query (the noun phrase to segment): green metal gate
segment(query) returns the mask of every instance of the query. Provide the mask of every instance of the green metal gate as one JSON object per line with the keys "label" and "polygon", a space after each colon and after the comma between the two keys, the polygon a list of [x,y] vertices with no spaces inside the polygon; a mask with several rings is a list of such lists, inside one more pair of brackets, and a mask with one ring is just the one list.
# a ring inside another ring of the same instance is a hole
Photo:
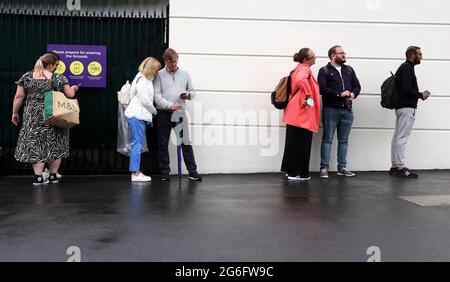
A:
{"label": "green metal gate", "polygon": [[[70,133],[71,145],[70,158],[63,160],[61,169],[64,174],[76,174],[120,173],[128,170],[128,158],[116,153],[117,125],[117,92],[125,81],[133,78],[141,61],[146,57],[151,56],[161,59],[162,53],[168,45],[168,7],[166,17],[132,15],[128,17],[109,14],[98,16],[51,15],[48,11],[44,14],[40,11],[32,11],[28,14],[0,13],[0,151],[3,174],[30,173],[30,165],[18,163],[13,156],[19,129],[11,123],[12,105],[16,87],[14,83],[23,73],[32,69],[37,58],[46,51],[47,44],[70,44],[107,45],[107,88],[82,88],[77,94],[80,106],[80,125],[73,128]],[[143,155],[142,170],[155,174],[158,170],[156,156],[156,146],[154,128],[147,133],[150,152]]]}

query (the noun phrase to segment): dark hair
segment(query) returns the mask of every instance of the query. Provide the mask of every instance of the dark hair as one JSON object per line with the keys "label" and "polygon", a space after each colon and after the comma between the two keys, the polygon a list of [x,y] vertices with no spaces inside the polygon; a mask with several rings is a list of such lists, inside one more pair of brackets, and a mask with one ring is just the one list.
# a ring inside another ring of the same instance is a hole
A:
{"label": "dark hair", "polygon": [[332,47],[331,47],[328,52],[328,56],[331,60],[332,55],[336,53],[336,49],[338,48],[342,48],[341,47],[340,45],[336,45]]}
{"label": "dark hair", "polygon": [[303,48],[299,50],[299,52],[294,54],[293,57],[294,62],[302,63],[307,59],[309,58],[308,53],[310,50],[310,48]]}
{"label": "dark hair", "polygon": [[421,48],[417,46],[409,46],[406,51],[405,53],[406,57],[406,59],[409,59],[412,55],[416,54],[417,50],[420,50]]}

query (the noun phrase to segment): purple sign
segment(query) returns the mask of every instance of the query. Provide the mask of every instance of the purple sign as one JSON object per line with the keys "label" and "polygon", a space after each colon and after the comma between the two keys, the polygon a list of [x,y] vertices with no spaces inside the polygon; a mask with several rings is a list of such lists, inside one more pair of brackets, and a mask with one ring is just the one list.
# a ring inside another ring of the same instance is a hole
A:
{"label": "purple sign", "polygon": [[61,60],[55,73],[64,74],[68,79],[71,85],[77,85],[81,83],[81,87],[106,88],[107,81],[106,80],[106,71],[107,67],[106,63],[107,53],[107,46],[89,45],[74,45],[52,44],[48,44],[46,49],[59,55]]}

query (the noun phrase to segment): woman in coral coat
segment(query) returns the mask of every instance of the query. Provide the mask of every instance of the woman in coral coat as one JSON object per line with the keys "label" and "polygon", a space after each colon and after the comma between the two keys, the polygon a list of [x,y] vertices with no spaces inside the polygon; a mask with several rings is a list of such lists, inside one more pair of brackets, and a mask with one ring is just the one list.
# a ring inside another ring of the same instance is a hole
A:
{"label": "woman in coral coat", "polygon": [[320,97],[319,86],[310,68],[315,62],[316,57],[313,51],[308,48],[302,48],[299,52],[294,54],[294,61],[299,63],[296,68],[291,74],[291,81],[292,97],[284,111],[283,122],[286,123],[286,133],[285,148],[281,170],[287,174],[288,180],[301,181],[310,180],[309,169],[310,156],[313,133],[318,132],[320,112]]}

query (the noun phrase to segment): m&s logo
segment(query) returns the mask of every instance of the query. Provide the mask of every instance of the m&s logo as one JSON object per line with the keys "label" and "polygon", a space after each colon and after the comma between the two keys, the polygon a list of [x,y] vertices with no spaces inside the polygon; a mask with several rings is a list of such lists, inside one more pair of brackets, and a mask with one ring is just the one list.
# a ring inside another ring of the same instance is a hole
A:
{"label": "m&s logo", "polygon": [[62,102],[62,104],[59,100],[57,103],[58,110],[60,108],[61,108],[65,109],[69,111],[76,112],[78,112],[78,108],[77,106],[72,104],[68,102]]}

